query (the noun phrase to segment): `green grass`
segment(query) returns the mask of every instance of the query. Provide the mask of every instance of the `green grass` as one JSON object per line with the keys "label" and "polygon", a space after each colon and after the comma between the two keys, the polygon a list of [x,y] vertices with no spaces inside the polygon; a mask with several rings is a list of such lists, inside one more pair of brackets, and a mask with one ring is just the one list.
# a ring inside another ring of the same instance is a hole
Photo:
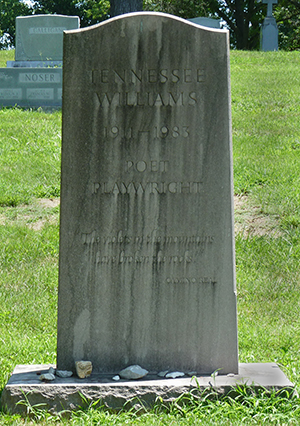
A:
{"label": "green grass", "polygon": [[[245,211],[237,210],[237,222],[250,223],[252,228],[246,232],[239,231],[236,236],[236,252],[238,299],[239,355],[241,362],[277,362],[299,390],[300,368],[300,176],[300,52],[234,52],[231,57],[232,107],[235,193],[246,200]],[[19,109],[2,109],[0,113],[0,363],[0,385],[2,390],[15,364],[56,363],[56,321],[59,208],[55,204],[43,205],[37,199],[59,197],[61,112],[45,113],[41,111],[26,111]],[[187,401],[175,404],[168,412],[158,405],[153,411],[140,414],[134,412],[115,414],[93,408],[73,414],[70,420],[51,418],[43,412],[36,411],[36,420],[22,420],[18,417],[0,414],[0,425],[32,424],[109,425],[139,424],[144,425],[242,425],[300,425],[300,404],[298,398],[246,394],[241,390],[238,399],[224,398],[216,401],[204,397],[200,402],[191,396]],[[269,232],[266,224],[270,219],[274,232]],[[3,64],[3,57],[0,51],[0,60]],[[257,227],[258,220],[262,228]]]}
{"label": "green grass", "polygon": [[60,156],[61,134],[61,112],[50,113],[46,114],[40,111],[25,111],[18,109],[7,109],[0,110],[0,190],[0,206],[16,206],[23,203],[29,203],[34,197],[38,198],[45,197],[55,197],[59,196],[60,186]]}
{"label": "green grass", "polygon": [[6,62],[9,61],[13,61],[15,58],[15,51],[13,50],[1,50],[0,53],[0,68],[6,67]]}

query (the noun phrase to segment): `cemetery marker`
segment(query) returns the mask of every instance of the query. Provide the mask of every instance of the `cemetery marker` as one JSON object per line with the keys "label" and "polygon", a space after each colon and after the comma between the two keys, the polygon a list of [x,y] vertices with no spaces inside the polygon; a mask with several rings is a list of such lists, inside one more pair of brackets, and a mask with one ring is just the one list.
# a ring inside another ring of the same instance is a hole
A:
{"label": "cemetery marker", "polygon": [[267,3],[267,15],[265,18],[261,28],[261,50],[266,51],[278,51],[278,29],[277,24],[272,12],[273,4],[277,4],[278,0],[263,0],[263,3]]}
{"label": "cemetery marker", "polygon": [[113,19],[106,23],[84,30],[66,32],[64,43],[63,124],[59,299],[58,318],[58,369],[73,369],[76,359],[92,360],[95,371],[102,372],[118,371],[130,364],[138,364],[150,371],[171,369],[211,373],[218,368],[222,374],[238,373],[233,221],[233,204],[228,31],[209,30],[165,14],[137,13]]}
{"label": "cemetery marker", "polygon": [[[42,383],[38,378],[53,369],[48,365],[17,366],[1,396],[1,407],[11,413],[26,413],[27,405],[20,404],[25,394],[30,406],[41,405],[52,413],[88,407],[93,401],[114,409],[131,408],[137,403],[153,405],[160,399],[167,403],[196,387],[200,393],[211,386],[222,395],[238,385],[275,390],[284,388],[293,392],[293,386],[275,363],[238,365],[234,257],[232,167],[229,70],[229,43],[227,31],[206,29],[170,15],[154,13],[135,13],[112,19],[91,28],[66,33],[64,47],[63,130],[57,365],[59,370],[75,370],[75,361],[83,360],[92,361],[94,367],[92,375],[86,378],[55,376],[54,383]],[[114,374],[131,364],[137,364],[151,372],[139,381],[113,380]],[[158,373],[163,370],[184,372],[184,378],[161,379]],[[188,376],[192,371],[197,377],[197,382]]]}

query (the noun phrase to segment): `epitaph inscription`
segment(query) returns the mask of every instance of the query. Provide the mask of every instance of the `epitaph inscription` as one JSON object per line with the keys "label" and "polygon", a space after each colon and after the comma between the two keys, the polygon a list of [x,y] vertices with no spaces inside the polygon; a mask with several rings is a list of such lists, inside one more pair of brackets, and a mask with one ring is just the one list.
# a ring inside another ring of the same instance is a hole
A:
{"label": "epitaph inscription", "polygon": [[224,374],[237,371],[236,304],[235,298],[232,205],[232,177],[229,96],[228,35],[226,31],[205,30],[183,20],[162,14],[140,13],[112,19],[89,30],[67,32],[65,36],[62,171],[59,304],[58,321],[58,368],[71,369],[76,359],[90,359],[97,371],[114,371],[136,362],[149,370],[169,368],[210,372],[220,368]]}

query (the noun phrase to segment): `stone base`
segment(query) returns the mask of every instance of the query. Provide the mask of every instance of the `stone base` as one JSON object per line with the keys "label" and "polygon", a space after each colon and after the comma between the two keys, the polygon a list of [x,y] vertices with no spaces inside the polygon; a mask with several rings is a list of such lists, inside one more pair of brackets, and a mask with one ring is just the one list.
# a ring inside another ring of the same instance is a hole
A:
{"label": "stone base", "polygon": [[230,374],[226,376],[218,375],[214,377],[209,376],[186,377],[174,379],[161,379],[154,373],[149,373],[146,378],[133,381],[120,380],[116,382],[112,379],[113,375],[103,374],[92,374],[88,379],[81,379],[74,377],[63,379],[58,377],[50,383],[44,383],[39,380],[39,375],[48,371],[50,365],[17,365],[1,396],[1,408],[5,411],[12,414],[26,414],[28,406],[35,406],[39,409],[45,409],[54,414],[58,412],[87,408],[92,402],[99,401],[99,406],[104,406],[113,410],[118,410],[124,407],[131,408],[137,404],[149,407],[153,406],[158,398],[167,404],[175,400],[181,395],[192,391],[198,393],[200,397],[202,391],[209,390],[215,391],[216,395],[224,395],[231,391],[237,386],[247,386],[255,389],[264,388],[268,390],[278,390],[287,389],[289,393],[293,393],[293,385],[275,363],[257,364],[259,363],[248,364],[240,363],[239,368],[239,375]]}

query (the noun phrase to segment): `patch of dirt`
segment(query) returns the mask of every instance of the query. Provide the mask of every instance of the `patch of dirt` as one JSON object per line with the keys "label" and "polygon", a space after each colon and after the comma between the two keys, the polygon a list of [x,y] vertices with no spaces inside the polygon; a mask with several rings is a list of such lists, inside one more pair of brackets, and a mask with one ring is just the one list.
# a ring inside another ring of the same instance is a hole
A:
{"label": "patch of dirt", "polygon": [[235,230],[235,234],[241,234],[245,237],[252,236],[262,236],[266,235],[274,237],[279,237],[281,233],[278,226],[278,217],[262,214],[260,206],[252,205],[249,201],[247,196],[238,197],[236,195],[234,198]]}
{"label": "patch of dirt", "polygon": [[[263,214],[262,215],[260,206],[251,204],[247,196],[241,196],[243,197],[234,196],[234,203],[235,227],[235,234],[242,234],[245,238],[249,236],[263,236],[268,235],[273,237],[277,237],[281,235],[278,224],[280,218]],[[26,206],[26,213],[21,206],[14,220],[20,221],[26,224],[31,229],[38,231],[40,231],[46,222],[54,222],[58,220],[58,216],[57,211],[55,214],[51,213],[51,209],[59,206],[60,202],[60,198],[55,198],[51,199],[37,199],[35,205],[30,206]],[[3,213],[0,216],[0,225],[4,225],[12,220]],[[19,208],[9,208],[10,209],[17,209]]]}
{"label": "patch of dirt", "polygon": [[39,199],[37,200],[38,204],[39,204],[43,207],[48,208],[52,208],[57,207],[60,203],[60,198],[54,198],[52,199]]}
{"label": "patch of dirt", "polygon": [[[60,198],[56,198],[52,199],[38,199],[36,200],[38,205],[42,207],[44,209],[50,209],[59,206],[60,202]],[[30,223],[28,223],[28,227],[36,231],[40,231],[43,227],[45,223],[50,221],[50,222],[54,221],[54,218],[50,216],[46,218],[42,218]]]}
{"label": "patch of dirt", "polygon": [[59,205],[60,201],[59,197],[54,199],[38,199],[34,201],[31,205],[22,205],[15,207],[6,207],[1,209],[0,220],[0,225],[19,224],[25,226],[24,225],[33,230],[40,231],[46,223],[54,223],[58,221],[58,210],[51,210]]}

